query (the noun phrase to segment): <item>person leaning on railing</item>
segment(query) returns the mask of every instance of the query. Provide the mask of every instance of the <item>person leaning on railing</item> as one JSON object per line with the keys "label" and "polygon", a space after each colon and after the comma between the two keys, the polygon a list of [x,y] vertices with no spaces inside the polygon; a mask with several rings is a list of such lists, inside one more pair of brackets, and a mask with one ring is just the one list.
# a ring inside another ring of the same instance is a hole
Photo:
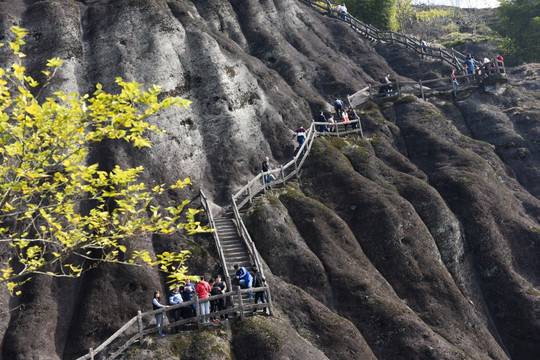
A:
{"label": "person leaning on railing", "polygon": [[[169,307],[160,303],[161,299],[160,292],[156,290],[154,293],[154,297],[152,301],[153,306],[153,310],[157,310],[159,309]],[[165,336],[162,331],[161,328],[163,324],[163,312],[155,314],[156,321],[156,325],[159,329],[158,337],[160,337],[160,338]]]}

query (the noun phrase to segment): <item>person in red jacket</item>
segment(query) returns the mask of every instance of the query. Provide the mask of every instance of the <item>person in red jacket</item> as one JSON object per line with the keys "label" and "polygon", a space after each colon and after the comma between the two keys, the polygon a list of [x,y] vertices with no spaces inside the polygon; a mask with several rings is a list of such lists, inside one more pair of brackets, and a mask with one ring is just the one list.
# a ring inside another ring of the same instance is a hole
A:
{"label": "person in red jacket", "polygon": [[503,67],[504,69],[503,57],[499,54],[498,53],[496,57],[498,68],[499,68],[499,72],[503,73],[504,72]]}
{"label": "person in red jacket", "polygon": [[[208,297],[211,290],[210,285],[205,280],[204,276],[205,275],[201,276],[201,281],[197,284],[196,288],[196,292],[198,296],[199,300],[201,300]],[[204,302],[200,302],[200,311],[202,316],[207,315],[210,313],[210,304],[209,300]],[[207,317],[202,321],[204,322],[208,322],[210,321],[208,317]]]}

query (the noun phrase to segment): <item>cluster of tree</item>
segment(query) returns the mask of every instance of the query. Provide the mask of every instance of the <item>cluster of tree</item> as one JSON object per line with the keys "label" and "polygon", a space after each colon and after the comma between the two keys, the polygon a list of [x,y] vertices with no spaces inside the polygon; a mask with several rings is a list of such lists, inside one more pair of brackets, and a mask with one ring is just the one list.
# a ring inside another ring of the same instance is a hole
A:
{"label": "cluster of tree", "polygon": [[499,24],[497,29],[500,34],[505,37],[501,46],[507,62],[511,64],[517,64],[525,62],[540,62],[540,0],[500,0],[500,5],[497,9]]}
{"label": "cluster of tree", "polygon": [[342,3],[346,4],[349,13],[358,19],[364,22],[372,25],[381,30],[395,29],[395,22],[396,0],[343,0]]}
{"label": "cluster of tree", "polygon": [[[351,14],[363,21],[383,30],[391,29],[401,32],[410,33],[424,39],[440,39],[445,32],[470,33],[476,36],[479,28],[485,27],[483,16],[475,9],[479,5],[477,0],[453,0],[451,4],[453,8],[445,8],[437,7],[428,0],[424,1],[422,5],[414,6],[412,0],[344,0]],[[500,0],[500,5],[497,9],[498,25],[496,30],[503,36],[500,47],[506,58],[508,64],[517,64],[525,62],[540,62],[540,0]]]}
{"label": "cluster of tree", "polygon": [[441,28],[443,25],[441,19],[447,18],[453,15],[451,11],[446,9],[433,8],[429,6],[414,7],[411,0],[397,0],[396,6],[395,17],[396,30],[403,33],[415,34],[416,36],[427,40],[434,37],[441,32]]}
{"label": "cluster of tree", "polygon": [[[411,33],[423,38],[436,38],[440,35],[442,27],[452,23],[462,31],[471,31],[475,33],[477,25],[481,22],[480,18],[472,8],[474,5],[471,1],[457,0],[453,2],[454,8],[443,8],[432,5],[427,1],[421,5],[413,5],[413,0],[344,0],[349,12],[357,18],[382,30],[388,30],[390,29],[406,33]],[[469,5],[472,7],[467,11],[456,11],[462,5]]]}
{"label": "cluster of tree", "polygon": [[180,189],[192,183],[187,178],[170,186],[160,185],[150,188],[138,180],[142,167],[122,169],[117,166],[110,171],[100,170],[99,164],[87,164],[87,155],[92,144],[108,139],[123,140],[139,148],[151,146],[145,134],[149,131],[161,132],[147,121],[156,113],[171,106],[188,107],[188,100],[163,96],[161,89],[156,85],[144,92],[139,83],[115,79],[120,91],[116,94],[106,93],[98,83],[95,93],[83,95],[55,92],[49,97],[42,99],[43,90],[50,82],[63,61],[57,58],[49,60],[43,74],[46,80],[43,86],[27,73],[22,61],[25,55],[21,50],[27,30],[13,26],[14,40],[7,42],[15,59],[11,65],[0,68],[0,253],[4,260],[0,267],[0,281],[14,294],[20,291],[16,288],[35,274],[69,277],[75,277],[103,262],[112,262],[135,266],[152,266],[169,273],[174,281],[182,280],[188,270],[184,264],[190,252],[166,252],[153,256],[145,249],[132,248],[130,241],[133,237],[153,233],[167,234],[181,230],[188,234],[208,231],[195,218],[198,210],[186,209],[187,201],[179,200],[164,209],[153,201],[154,196],[170,189]]}

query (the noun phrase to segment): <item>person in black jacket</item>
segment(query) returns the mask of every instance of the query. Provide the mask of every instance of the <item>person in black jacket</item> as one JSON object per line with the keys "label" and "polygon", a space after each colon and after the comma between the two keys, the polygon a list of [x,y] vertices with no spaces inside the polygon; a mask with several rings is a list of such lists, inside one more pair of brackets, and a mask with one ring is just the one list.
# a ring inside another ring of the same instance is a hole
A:
{"label": "person in black jacket", "polygon": [[[217,285],[213,279],[209,279],[209,284],[211,288],[210,295],[221,295],[221,290],[219,286]],[[221,308],[220,310],[219,304],[219,300],[221,300],[222,299],[218,299],[216,300],[211,300],[210,303],[210,313],[214,313],[219,311],[223,309]],[[220,320],[215,316],[211,316],[210,320],[213,322],[219,322]]]}
{"label": "person in black jacket", "polygon": [[[323,111],[321,109],[319,116],[318,114],[317,122],[319,122],[326,123],[327,121]],[[328,128],[326,124],[322,125],[319,125],[319,131],[324,133],[328,132]]]}
{"label": "person in black jacket", "polygon": [[[195,286],[191,283],[190,279],[186,279],[185,284],[182,288],[182,297],[184,302],[192,301],[193,299],[193,295],[195,292]],[[184,307],[182,317],[184,318],[188,318],[196,316],[195,305],[196,304],[191,304],[191,306]]]}
{"label": "person in black jacket", "polygon": [[[255,288],[260,287],[264,287],[265,285],[265,280],[259,272],[257,267],[253,267],[251,273],[252,271],[253,281],[253,287]],[[259,291],[255,293],[255,297],[254,300],[255,304],[258,304],[259,299],[260,299],[262,303],[266,303],[266,301],[264,291]],[[254,309],[253,313],[257,313],[257,309]],[[266,307],[262,310],[266,313]]]}

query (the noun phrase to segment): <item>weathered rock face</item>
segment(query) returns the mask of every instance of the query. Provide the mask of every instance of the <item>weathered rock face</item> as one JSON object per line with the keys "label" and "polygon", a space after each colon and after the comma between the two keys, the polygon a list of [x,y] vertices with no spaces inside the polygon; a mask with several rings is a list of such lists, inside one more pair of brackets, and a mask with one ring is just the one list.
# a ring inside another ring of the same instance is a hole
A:
{"label": "weathered rock face", "polygon": [[[367,138],[317,139],[300,181],[257,200],[245,220],[264,262],[276,309],[276,318],[255,317],[243,324],[234,324],[223,333],[193,334],[171,342],[170,349],[154,355],[147,349],[133,356],[148,358],[173,354],[176,358],[219,359],[282,358],[352,359],[535,359],[540,351],[540,229],[539,145],[538,65],[512,69],[511,85],[502,97],[470,90],[454,99],[444,93],[423,101],[410,96],[366,105],[361,120]],[[193,100],[190,110],[171,110],[155,118],[156,125],[168,133],[153,136],[152,150],[132,150],[121,143],[107,142],[93,149],[90,161],[127,166],[144,165],[146,182],[170,183],[190,175],[218,205],[226,205],[231,193],[259,171],[261,158],[269,155],[274,163],[283,163],[293,155],[292,129],[309,123],[313,113],[337,97],[343,98],[388,73],[400,78],[448,75],[448,67],[419,59],[400,48],[373,47],[336,19],[327,18],[296,0],[206,0],[190,1],[170,0],[20,1],[0,2],[0,27],[6,35],[11,24],[29,28],[26,65],[38,77],[46,59],[58,56],[67,60],[51,89],[90,93],[97,82],[114,92],[114,77],[162,86],[166,92]],[[72,359],[100,343],[140,310],[149,310],[153,289],[163,289],[163,279],[151,271],[104,266],[75,281],[36,277],[24,287],[22,298],[11,298],[2,289],[0,306],[13,312],[0,312],[0,333],[3,359]],[[194,253],[189,267],[195,275],[220,270],[210,238],[135,238],[132,243],[155,251],[189,249]],[[10,61],[6,49],[1,49],[2,62]],[[191,199],[197,192],[180,194]]]}

